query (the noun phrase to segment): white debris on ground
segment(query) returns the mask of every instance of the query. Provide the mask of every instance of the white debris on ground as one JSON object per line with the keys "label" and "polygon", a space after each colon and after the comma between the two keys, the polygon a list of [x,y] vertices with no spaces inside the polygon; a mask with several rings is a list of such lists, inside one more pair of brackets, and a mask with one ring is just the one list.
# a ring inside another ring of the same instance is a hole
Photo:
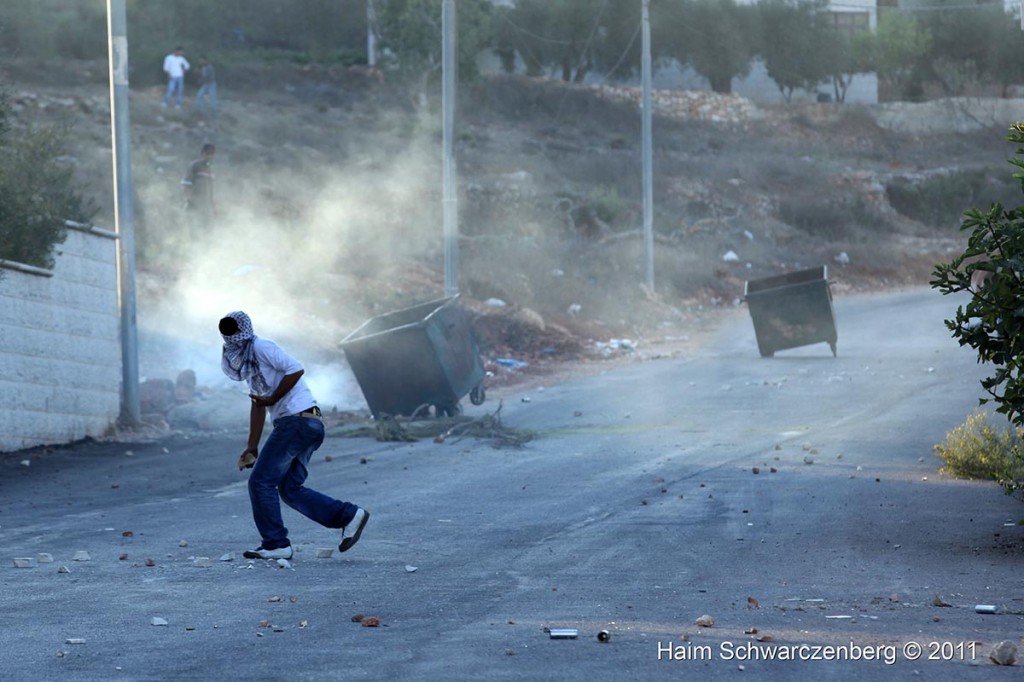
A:
{"label": "white debris on ground", "polygon": [[[667,90],[658,89],[651,92],[653,113],[680,120],[698,120],[722,123],[745,124],[762,117],[761,113],[753,102],[742,97],[709,91]],[[606,85],[597,85],[592,88],[602,97],[615,101],[632,103],[639,107],[642,101],[642,89],[638,87],[622,87]]]}
{"label": "white debris on ground", "polygon": [[603,355],[610,355],[618,351],[632,352],[637,350],[637,343],[630,339],[617,339],[613,338],[606,342],[595,342],[594,345],[597,352]]}

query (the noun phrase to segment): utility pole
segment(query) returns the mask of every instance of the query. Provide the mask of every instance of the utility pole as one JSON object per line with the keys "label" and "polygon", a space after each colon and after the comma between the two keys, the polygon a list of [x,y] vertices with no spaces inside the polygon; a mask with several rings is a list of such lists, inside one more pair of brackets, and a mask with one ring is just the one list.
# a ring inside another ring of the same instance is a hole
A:
{"label": "utility pole", "polygon": [[643,186],[644,245],[645,261],[645,284],[653,294],[655,286],[654,263],[653,218],[653,159],[652,136],[652,112],[651,77],[652,69],[649,0],[642,0],[642,130]]}
{"label": "utility pole", "polygon": [[130,124],[128,94],[128,58],[126,28],[125,0],[107,0],[109,61],[115,207],[115,230],[118,235],[118,270],[122,363],[122,389],[121,422],[129,427],[141,424],[136,313],[135,254],[132,201],[132,186],[130,152]]}
{"label": "utility pole", "polygon": [[454,153],[454,125],[457,73],[456,46],[456,11],[455,0],[443,0],[442,11],[442,31],[443,35],[442,64],[443,76],[442,97],[443,119],[443,226],[445,285],[445,296],[455,296],[458,292],[458,225],[457,180]]}
{"label": "utility pole", "polygon": [[374,68],[377,64],[376,11],[375,12],[374,0],[367,0],[367,65]]}

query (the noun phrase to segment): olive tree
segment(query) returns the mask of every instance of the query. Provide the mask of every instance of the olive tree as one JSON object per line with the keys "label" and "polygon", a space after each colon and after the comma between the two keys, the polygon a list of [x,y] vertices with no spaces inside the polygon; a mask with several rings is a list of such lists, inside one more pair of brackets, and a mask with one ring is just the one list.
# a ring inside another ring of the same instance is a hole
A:
{"label": "olive tree", "polygon": [[657,36],[661,45],[658,52],[690,66],[706,79],[714,92],[731,93],[732,79],[749,75],[758,40],[756,8],[751,5],[739,4],[732,0],[673,0],[658,7]]}

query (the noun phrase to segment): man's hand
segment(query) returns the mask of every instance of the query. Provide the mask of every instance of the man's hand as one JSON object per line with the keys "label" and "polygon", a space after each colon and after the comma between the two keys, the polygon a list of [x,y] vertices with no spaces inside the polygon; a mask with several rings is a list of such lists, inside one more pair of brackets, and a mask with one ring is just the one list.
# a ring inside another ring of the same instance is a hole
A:
{"label": "man's hand", "polygon": [[259,407],[269,407],[275,404],[278,401],[273,399],[273,396],[259,396],[255,394],[249,394],[253,404]]}
{"label": "man's hand", "polygon": [[238,462],[238,469],[241,471],[247,468],[252,468],[257,460],[258,453],[255,448],[246,448],[240,456]]}

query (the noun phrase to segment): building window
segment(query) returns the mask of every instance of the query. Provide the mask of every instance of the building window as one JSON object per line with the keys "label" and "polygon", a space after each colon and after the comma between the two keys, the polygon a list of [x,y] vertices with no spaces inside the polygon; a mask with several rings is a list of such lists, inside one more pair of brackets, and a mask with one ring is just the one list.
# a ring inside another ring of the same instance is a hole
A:
{"label": "building window", "polygon": [[870,29],[870,17],[868,12],[834,12],[828,12],[828,16],[831,21],[834,28],[839,32],[848,36],[852,36],[856,34]]}

